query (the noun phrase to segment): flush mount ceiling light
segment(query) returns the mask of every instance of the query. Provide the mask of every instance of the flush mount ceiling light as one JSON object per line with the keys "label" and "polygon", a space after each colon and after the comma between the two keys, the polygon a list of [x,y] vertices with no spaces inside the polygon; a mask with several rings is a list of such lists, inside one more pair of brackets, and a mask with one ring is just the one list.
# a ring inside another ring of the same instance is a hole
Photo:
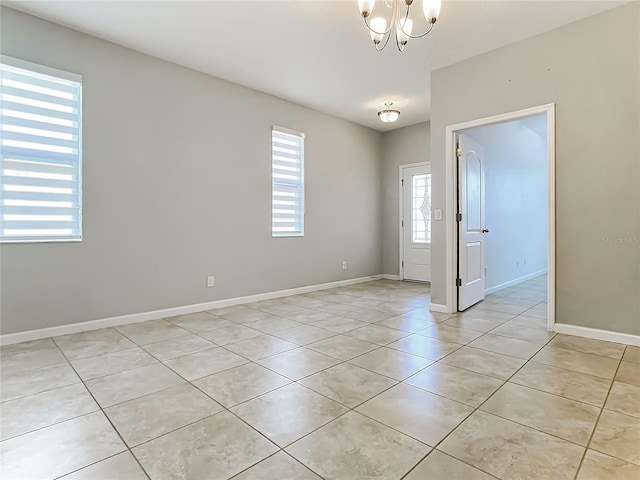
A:
{"label": "flush mount ceiling light", "polygon": [[387,123],[391,123],[396,121],[400,115],[400,111],[389,108],[393,105],[393,102],[385,102],[386,109],[379,111],[377,114],[382,122]]}
{"label": "flush mount ceiling light", "polygon": [[441,0],[422,0],[423,13],[428,25],[426,32],[416,35],[412,35],[413,21],[409,18],[410,8],[415,0],[381,0],[382,5],[391,11],[389,23],[382,15],[369,19],[375,6],[375,0],[358,0],[358,5],[360,12],[369,31],[376,50],[381,51],[386,47],[392,34],[392,30],[395,30],[394,36],[398,50],[402,52],[410,38],[420,38],[430,33],[440,13],[441,5]]}

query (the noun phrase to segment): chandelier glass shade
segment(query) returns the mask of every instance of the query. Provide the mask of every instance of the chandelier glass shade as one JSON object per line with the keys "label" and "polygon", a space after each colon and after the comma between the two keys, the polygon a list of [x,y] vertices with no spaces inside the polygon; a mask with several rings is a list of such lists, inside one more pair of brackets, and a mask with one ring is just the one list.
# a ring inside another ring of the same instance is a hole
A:
{"label": "chandelier glass shade", "polygon": [[391,106],[394,104],[391,102],[385,102],[386,109],[381,110],[377,113],[381,121],[385,123],[391,123],[396,121],[400,115],[400,111],[391,109]]}
{"label": "chandelier glass shade", "polygon": [[380,51],[384,49],[393,35],[398,50],[402,52],[410,39],[423,37],[430,33],[438,18],[441,8],[441,0],[422,0],[422,6],[424,17],[428,25],[427,30],[419,34],[413,34],[413,22],[409,15],[414,0],[379,0],[383,7],[390,10],[389,21],[383,16],[371,17],[376,4],[375,0],[358,0],[359,11],[369,31],[376,50]]}

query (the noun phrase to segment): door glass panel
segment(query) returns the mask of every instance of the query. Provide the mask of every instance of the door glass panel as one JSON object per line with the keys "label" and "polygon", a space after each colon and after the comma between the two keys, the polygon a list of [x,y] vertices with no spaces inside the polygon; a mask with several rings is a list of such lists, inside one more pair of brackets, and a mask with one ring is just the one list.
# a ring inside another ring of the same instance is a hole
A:
{"label": "door glass panel", "polygon": [[412,243],[417,244],[426,244],[431,242],[431,219],[430,215],[431,209],[431,174],[412,175],[412,194],[411,233]]}
{"label": "door glass panel", "polygon": [[466,202],[466,211],[467,231],[471,231],[480,232],[482,220],[481,215],[482,168],[480,159],[475,152],[471,151],[467,155],[466,170],[466,191],[467,195]]}

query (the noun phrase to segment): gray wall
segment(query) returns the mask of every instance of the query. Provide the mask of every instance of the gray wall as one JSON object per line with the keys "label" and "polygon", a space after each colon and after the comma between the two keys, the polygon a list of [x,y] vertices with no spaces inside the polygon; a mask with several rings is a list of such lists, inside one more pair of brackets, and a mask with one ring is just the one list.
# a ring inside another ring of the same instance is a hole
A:
{"label": "gray wall", "polygon": [[[528,119],[469,129],[462,132],[480,144],[484,151],[483,161],[485,185],[485,219],[484,226],[490,230],[485,237],[485,264],[487,269],[485,283],[485,290],[498,288],[547,270],[547,232],[548,228],[546,116]],[[540,128],[530,129],[527,124],[534,121],[541,124]]]}
{"label": "gray wall", "polygon": [[[3,7],[1,47],[4,54],[83,75],[83,140],[84,242],[78,243],[6,244],[1,246],[2,306],[1,334],[9,333],[357,277],[378,274],[382,271],[381,218],[381,133],[285,101],[162,61]],[[306,132],[306,230],[304,238],[271,238],[270,130],[274,124]],[[206,289],[206,275],[216,275],[216,288]],[[349,270],[341,271],[341,260],[348,260]]]}
{"label": "gray wall", "polygon": [[[445,126],[552,102],[556,102],[556,253],[557,257],[556,322],[635,334],[640,334],[640,249],[637,239],[640,234],[640,135],[640,61],[639,2],[633,2],[624,6],[433,72],[431,76],[431,153],[434,184],[433,208],[445,208]],[[434,303],[445,304],[446,295],[445,268],[445,222],[434,222],[432,299]]]}
{"label": "gray wall", "polygon": [[382,217],[383,233],[382,237],[383,251],[383,273],[393,275],[399,275],[399,165],[429,161],[430,155],[430,122],[426,122],[412,126],[398,129],[383,134],[382,153]]}

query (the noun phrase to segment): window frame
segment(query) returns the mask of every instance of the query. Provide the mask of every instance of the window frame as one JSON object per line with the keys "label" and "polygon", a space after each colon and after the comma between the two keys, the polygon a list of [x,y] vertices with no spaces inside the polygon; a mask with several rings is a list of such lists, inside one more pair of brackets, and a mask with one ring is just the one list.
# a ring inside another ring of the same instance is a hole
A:
{"label": "window frame", "polygon": [[[78,125],[77,186],[77,225],[78,233],[69,235],[58,235],[52,234],[32,237],[25,235],[8,237],[3,235],[0,229],[0,244],[18,244],[83,242],[83,236],[83,84],[81,75],[2,54],[0,54],[0,64],[12,67],[78,84],[78,104],[77,121]],[[0,144],[0,160],[4,158]],[[2,190],[0,190],[0,200],[2,196]]]}
{"label": "window frame", "polygon": [[[272,125],[271,132],[271,224],[271,234],[272,238],[293,238],[305,236],[305,210],[306,206],[305,189],[305,144],[306,136],[304,132],[299,131],[283,127],[276,125]],[[275,206],[273,202],[274,187],[278,182],[274,181],[273,175],[274,165],[274,149],[273,134],[274,132],[297,137],[301,139],[300,152],[300,180],[299,184],[300,194],[300,217],[299,221],[300,229],[292,232],[275,232],[273,225],[273,210]]]}

